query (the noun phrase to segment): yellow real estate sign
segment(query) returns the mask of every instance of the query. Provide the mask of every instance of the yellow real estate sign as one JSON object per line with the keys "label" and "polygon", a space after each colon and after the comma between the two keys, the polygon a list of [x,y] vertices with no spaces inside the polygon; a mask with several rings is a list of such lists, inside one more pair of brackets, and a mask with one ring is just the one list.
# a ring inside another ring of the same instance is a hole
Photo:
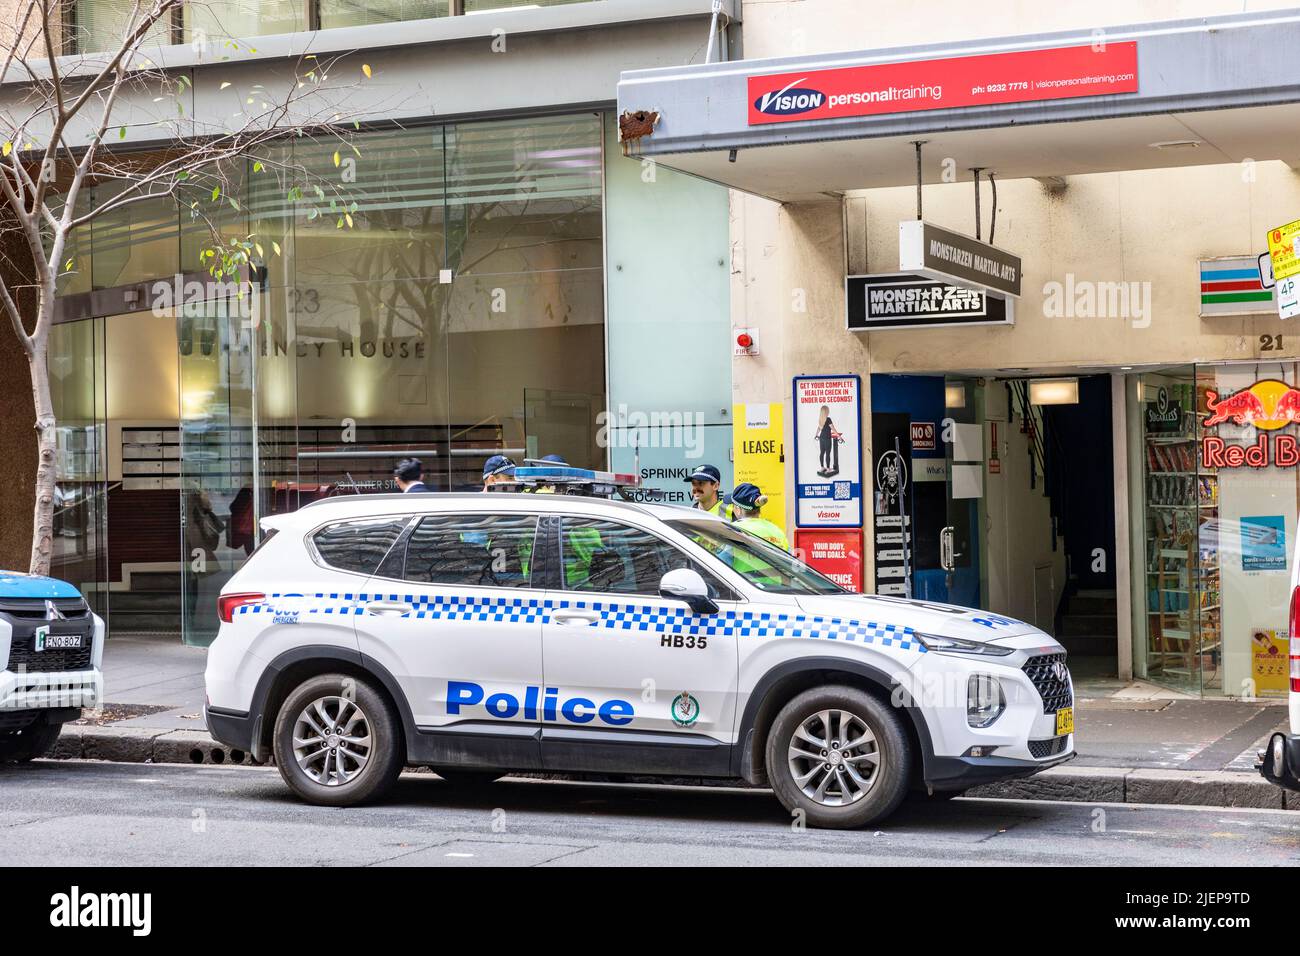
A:
{"label": "yellow real estate sign", "polygon": [[1274,279],[1278,281],[1300,273],[1300,255],[1297,254],[1296,241],[1300,234],[1300,219],[1270,230],[1268,234],[1268,248],[1272,265]]}
{"label": "yellow real estate sign", "polygon": [[761,509],[763,517],[786,530],[783,403],[734,404],[733,433],[734,485],[747,482],[758,486],[770,501]]}

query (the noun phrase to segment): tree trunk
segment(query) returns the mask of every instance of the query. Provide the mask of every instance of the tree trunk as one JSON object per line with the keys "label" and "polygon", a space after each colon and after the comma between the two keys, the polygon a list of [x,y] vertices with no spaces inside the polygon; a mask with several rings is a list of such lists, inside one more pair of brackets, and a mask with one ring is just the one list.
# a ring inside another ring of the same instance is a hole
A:
{"label": "tree trunk", "polygon": [[34,343],[35,347],[29,358],[36,423],[38,461],[35,488],[35,503],[31,557],[29,569],[32,574],[48,575],[52,557],[55,490],[57,474],[57,430],[48,373],[47,337],[42,336]]}

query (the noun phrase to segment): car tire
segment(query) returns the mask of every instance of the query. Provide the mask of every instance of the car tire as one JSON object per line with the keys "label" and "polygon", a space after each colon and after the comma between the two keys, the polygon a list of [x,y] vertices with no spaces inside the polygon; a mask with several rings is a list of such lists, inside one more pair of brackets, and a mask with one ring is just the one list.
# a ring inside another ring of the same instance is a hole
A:
{"label": "car tire", "polygon": [[40,722],[38,717],[38,721],[18,731],[13,731],[0,735],[0,763],[22,763],[45,756],[53,747],[61,733],[62,725]]}
{"label": "car tire", "polygon": [[399,718],[385,696],[369,682],[343,674],[325,674],[308,679],[292,690],[279,708],[273,733],[273,746],[276,764],[289,787],[306,802],[324,806],[353,806],[381,798],[395,782],[405,763],[405,746]]}
{"label": "car tire", "polygon": [[441,768],[435,767],[433,771],[449,784],[458,788],[470,789],[488,786],[506,774],[498,771],[461,769],[457,768]]}
{"label": "car tire", "polygon": [[[768,736],[765,751],[767,775],[777,797],[791,814],[801,813],[807,825],[821,828],[851,829],[882,821],[896,810],[907,794],[913,763],[912,748],[899,715],[877,697],[854,687],[836,685],[809,689],[789,701],[776,716]],[[830,740],[825,740],[828,721]]]}

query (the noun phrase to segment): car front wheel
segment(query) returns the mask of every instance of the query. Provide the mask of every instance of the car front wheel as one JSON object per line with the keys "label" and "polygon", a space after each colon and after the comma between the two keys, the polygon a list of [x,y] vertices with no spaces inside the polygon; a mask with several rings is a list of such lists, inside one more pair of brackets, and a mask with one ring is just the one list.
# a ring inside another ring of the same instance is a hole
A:
{"label": "car front wheel", "polygon": [[780,802],[793,814],[802,813],[808,825],[825,828],[850,829],[875,823],[893,814],[906,795],[914,758],[900,716],[879,699],[859,689],[846,686],[829,686],[809,689],[788,702],[777,715],[767,739],[766,763],[769,780]]}
{"label": "car front wheel", "polygon": [[366,681],[340,674],[327,674],[308,679],[293,690],[281,705],[274,730],[274,754],[281,774],[292,790],[309,803],[330,806],[351,806],[379,798],[394,784],[404,764],[404,745],[398,717],[384,695]]}

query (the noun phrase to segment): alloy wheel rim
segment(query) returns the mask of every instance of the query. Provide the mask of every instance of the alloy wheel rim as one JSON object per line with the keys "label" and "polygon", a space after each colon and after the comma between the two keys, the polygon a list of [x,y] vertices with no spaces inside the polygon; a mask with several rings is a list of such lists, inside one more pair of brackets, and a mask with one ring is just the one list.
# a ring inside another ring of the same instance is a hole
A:
{"label": "alloy wheel rim", "polygon": [[865,721],[851,712],[835,709],[825,709],[809,715],[794,731],[788,749],[788,766],[795,783],[806,797],[823,806],[845,806],[858,802],[872,790],[883,767],[883,757],[876,737]]}
{"label": "alloy wheel rim", "polygon": [[341,696],[330,695],[313,700],[305,706],[296,719],[293,730],[293,753],[298,766],[307,777],[319,785],[330,787],[342,786],[354,780],[367,767],[372,751],[371,727],[368,717],[356,702]]}

